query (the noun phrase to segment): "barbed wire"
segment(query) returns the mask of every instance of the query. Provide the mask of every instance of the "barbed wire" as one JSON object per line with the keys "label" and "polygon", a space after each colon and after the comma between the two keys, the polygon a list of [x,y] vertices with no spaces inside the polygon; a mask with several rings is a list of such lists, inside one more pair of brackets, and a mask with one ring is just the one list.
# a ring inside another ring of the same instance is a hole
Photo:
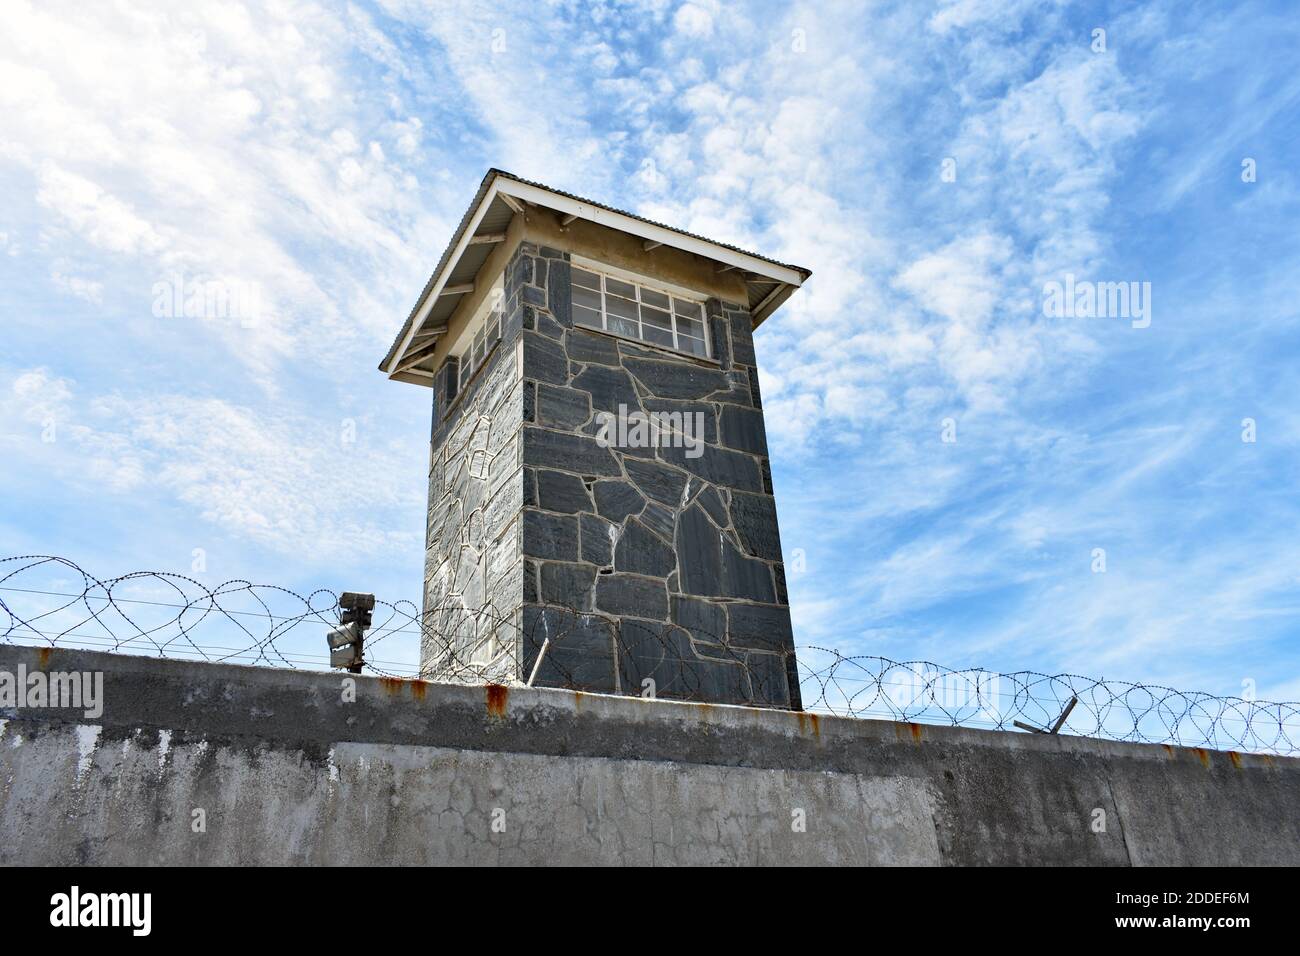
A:
{"label": "barbed wire", "polygon": [[1288,755],[1300,754],[1300,702],[1277,703],[1174,689],[1160,685],[1029,671],[997,672],[976,668],[954,669],[928,661],[901,662],[873,655],[848,655],[824,647],[800,646],[798,652],[805,708],[856,717],[881,716],[900,721],[939,723],[1004,730],[1030,729],[1048,732],[1064,713],[1067,717],[1058,732],[1106,739]]}
{"label": "barbed wire", "polygon": [[[634,621],[552,603],[500,610],[491,604],[469,605],[457,598],[423,611],[413,601],[377,601],[364,643],[364,670],[381,676],[474,684],[522,684],[690,700],[787,706],[787,653],[741,648],[696,626]],[[1059,733],[1119,740],[1291,755],[1300,754],[1300,702],[1274,703],[1080,675],[953,669],[928,661],[901,661],[804,644],[794,649],[804,710],[845,716],[996,729],[1049,731],[1060,720]],[[304,595],[283,587],[233,580],[211,587],[188,575],[146,570],[100,580],[65,557],[30,555],[0,559],[0,643],[69,647],[216,662],[324,670],[330,666],[324,635],[338,626],[338,594],[322,587]]]}

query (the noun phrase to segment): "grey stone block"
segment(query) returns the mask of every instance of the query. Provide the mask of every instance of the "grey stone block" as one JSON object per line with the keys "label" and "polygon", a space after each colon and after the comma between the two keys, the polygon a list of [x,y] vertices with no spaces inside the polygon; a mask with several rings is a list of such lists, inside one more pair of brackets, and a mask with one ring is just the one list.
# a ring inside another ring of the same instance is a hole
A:
{"label": "grey stone block", "polygon": [[537,506],[537,492],[534,469],[522,469],[523,487],[523,495],[522,502],[524,506]]}
{"label": "grey stone block", "polygon": [[567,352],[571,360],[584,364],[593,363],[610,366],[618,366],[620,362],[616,341],[611,337],[587,331],[579,327],[575,326],[566,333],[565,344]]}
{"label": "grey stone block", "polygon": [[580,435],[546,430],[535,427],[525,427],[523,436],[524,462],[530,465],[568,470],[591,476],[614,476],[622,474],[610,450],[601,447],[595,439]]}
{"label": "grey stone block", "polygon": [[571,289],[571,268],[568,262],[559,260],[552,260],[549,264],[548,295],[548,308],[557,323],[567,329],[572,326],[571,307],[572,296]]}
{"label": "grey stone block", "polygon": [[728,313],[731,335],[732,360],[738,365],[747,365],[752,366],[756,364],[752,338],[751,317],[746,313]]}
{"label": "grey stone block", "polygon": [[591,394],[591,404],[594,409],[617,414],[621,404],[629,413],[640,410],[639,398],[629,375],[624,370],[600,365],[590,365],[572,381],[573,387],[583,390]]}
{"label": "grey stone block", "polygon": [[741,660],[725,663],[701,658],[695,653],[689,635],[674,626],[638,621],[625,621],[620,629],[618,652],[621,684],[629,694],[641,694],[652,689],[654,698],[670,699],[705,700],[722,703],[741,704],[750,702],[749,682]]}
{"label": "grey stone block", "polygon": [[589,565],[549,562],[541,564],[540,577],[542,602],[584,611],[593,610],[595,569]]}
{"label": "grey stone block", "polygon": [[775,504],[772,496],[734,492],[731,497],[731,514],[733,523],[743,547],[749,554],[772,561],[781,561],[781,553]]}
{"label": "grey stone block", "polygon": [[523,551],[526,556],[556,560],[576,561],[578,557],[578,541],[577,518],[570,516],[554,515],[526,508],[523,513]]}
{"label": "grey stone block", "polygon": [[600,515],[609,520],[618,523],[630,515],[640,514],[647,501],[638,490],[626,481],[614,480],[602,480],[595,483],[594,492],[596,507]]}
{"label": "grey stone block", "polygon": [[709,319],[711,343],[714,358],[719,362],[721,368],[725,371],[731,367],[731,355],[727,321],[721,314],[711,313]]}
{"label": "grey stone block", "polygon": [[759,706],[764,706],[785,708],[790,706],[790,681],[787,666],[787,654],[770,654],[751,651],[745,655],[745,669],[749,684],[749,693],[751,702]]}
{"label": "grey stone block", "polygon": [[687,476],[680,471],[659,462],[628,459],[623,462],[628,475],[646,497],[656,500],[675,508],[680,504],[686,484]]}
{"label": "grey stone block", "polygon": [[748,454],[727,449],[714,445],[704,445],[698,457],[689,457],[684,448],[662,447],[658,451],[662,460],[683,469],[713,484],[744,491],[760,492],[763,486],[760,468],[756,460]]}
{"label": "grey stone block", "polygon": [[757,368],[752,366],[747,369],[752,404],[757,408],[761,408],[762,405]]}
{"label": "grey stone block", "polygon": [[721,604],[681,595],[673,595],[671,599],[671,620],[676,624],[690,631],[696,639],[716,644],[724,643],[727,635],[727,623],[725,610]]}
{"label": "grey stone block", "polygon": [[523,565],[524,584],[523,589],[523,601],[528,602],[536,602],[539,597],[538,566],[536,562],[525,559]]}
{"label": "grey stone block", "polygon": [[771,651],[785,651],[793,649],[794,643],[789,608],[784,606],[733,603],[727,606],[729,640],[731,644],[748,648]]}
{"label": "grey stone block", "polygon": [[616,689],[616,660],[614,650],[614,628],[599,616],[576,614],[564,609],[524,606],[520,644],[521,674],[531,675],[542,646],[550,638],[533,686],[558,687],[595,693],[614,693]]}
{"label": "grey stone block", "polygon": [[536,404],[536,422],[545,426],[565,430],[572,430],[586,424],[591,417],[592,411],[589,397],[585,392],[566,387],[540,383],[537,387]]}
{"label": "grey stone block", "polygon": [[581,512],[589,512],[594,510],[591,497],[581,479],[573,474],[541,469],[536,472],[538,506],[543,509],[570,514]]}
{"label": "grey stone block", "polygon": [[652,531],[668,542],[673,542],[675,534],[676,511],[654,501],[647,502],[645,510],[641,513],[641,521]]}
{"label": "grey stone block", "polygon": [[613,562],[613,540],[617,533],[617,526],[596,515],[582,514],[579,520],[580,542],[580,559],[601,567],[610,567]]}
{"label": "grey stone block", "polygon": [[728,447],[759,455],[767,455],[767,447],[762,410],[729,405],[722,408],[720,422],[721,442]]}
{"label": "grey stone block", "polygon": [[723,595],[721,551],[716,542],[719,534],[700,507],[693,505],[678,514],[676,542],[676,549],[679,559],[679,586],[684,593],[702,596],[719,596]]}
{"label": "grey stone block", "polygon": [[536,314],[535,327],[538,333],[554,340],[562,340],[565,330],[564,326],[555,320],[548,312],[539,310]]}
{"label": "grey stone block", "polygon": [[657,398],[700,400],[714,392],[728,389],[728,384],[722,372],[716,369],[703,367],[686,361],[661,361],[636,358],[626,358],[623,365]]}
{"label": "grey stone block", "polygon": [[667,594],[664,581],[617,573],[597,576],[596,589],[596,605],[599,610],[613,615],[660,620],[667,619]]}
{"label": "grey stone block", "polygon": [[747,407],[752,407],[752,397],[747,385],[743,387],[735,387],[710,394],[706,399],[711,402],[716,402],[723,405],[737,405]]}
{"label": "grey stone block", "polygon": [[719,527],[725,529],[730,525],[730,516],[719,491],[710,485],[705,485],[696,497],[694,502],[700,505]]}
{"label": "grey stone block", "polygon": [[697,505],[692,505],[678,515],[676,549],[679,561],[681,591],[686,594],[704,597],[729,597],[770,603],[776,600],[770,573],[764,562],[744,556],[725,535],[721,535]]}
{"label": "grey stone block", "polygon": [[718,442],[717,414],[713,405],[708,403],[646,398],[640,403],[647,413],[660,413],[670,416],[682,415],[680,424],[676,418],[669,417],[662,420],[672,431],[690,435],[693,441],[701,439],[705,442],[712,444]]}
{"label": "grey stone block", "polygon": [[747,557],[725,537],[721,543],[723,574],[723,585],[726,596],[742,599],[763,602],[775,602],[775,593],[769,565],[757,559]]}
{"label": "grey stone block", "polygon": [[530,255],[522,254],[517,254],[510,267],[510,280],[514,285],[521,286],[531,282],[533,278],[533,261]]}
{"label": "grey stone block", "polygon": [[633,517],[627,521],[615,551],[615,569],[620,572],[629,572],[664,578],[675,569],[676,559],[673,549]]}
{"label": "grey stone block", "polygon": [[534,331],[524,331],[523,336],[523,378],[558,385],[568,384],[568,359],[562,346],[557,342]]}

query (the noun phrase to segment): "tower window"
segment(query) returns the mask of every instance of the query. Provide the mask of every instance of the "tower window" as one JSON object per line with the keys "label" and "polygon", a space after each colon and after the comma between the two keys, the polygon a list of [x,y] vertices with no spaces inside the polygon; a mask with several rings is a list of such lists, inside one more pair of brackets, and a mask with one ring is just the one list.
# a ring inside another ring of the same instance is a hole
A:
{"label": "tower window", "polygon": [[708,357],[709,349],[702,301],[659,290],[648,284],[575,265],[572,269],[573,320],[578,324],[698,356]]}
{"label": "tower window", "polygon": [[499,278],[462,335],[461,351],[451,350],[459,357],[459,378],[457,394],[461,393],[492,351],[493,347],[501,339],[501,325],[504,295],[501,281]]}

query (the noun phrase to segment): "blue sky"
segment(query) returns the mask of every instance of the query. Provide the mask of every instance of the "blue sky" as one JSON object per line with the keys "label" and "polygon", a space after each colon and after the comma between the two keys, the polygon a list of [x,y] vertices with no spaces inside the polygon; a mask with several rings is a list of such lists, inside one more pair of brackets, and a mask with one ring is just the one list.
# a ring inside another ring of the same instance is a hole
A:
{"label": "blue sky", "polygon": [[[757,341],[797,641],[904,659],[1140,679],[1221,693],[1300,699],[1300,556],[1297,262],[1300,20],[1291,4],[958,2],[942,3],[422,3],[130,4],[118,7],[9,0],[0,32],[0,454],[0,552],[66,554],[100,577],[148,567],[189,573],[195,548],[206,554],[205,582],[241,577],[305,591],[320,586],[419,597],[430,393],[388,381],[375,369],[489,165],[811,268],[814,279],[761,328]],[[1070,274],[1084,281],[1151,283],[1151,322],[1045,315],[1042,288]],[[153,287],[176,274],[260,289],[258,321],[155,317]],[[1256,442],[1241,441],[1245,418],[1256,421]]]}

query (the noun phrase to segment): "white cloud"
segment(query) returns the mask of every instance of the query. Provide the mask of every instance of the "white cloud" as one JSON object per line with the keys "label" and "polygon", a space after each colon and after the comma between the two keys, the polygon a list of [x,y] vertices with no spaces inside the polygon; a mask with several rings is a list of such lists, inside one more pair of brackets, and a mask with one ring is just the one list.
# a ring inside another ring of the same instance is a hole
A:
{"label": "white cloud", "polygon": [[71,228],[92,244],[112,252],[128,254],[158,253],[168,245],[151,224],[137,215],[128,204],[104,192],[99,186],[85,178],[53,166],[41,171],[36,199],[39,203],[54,212]]}
{"label": "white cloud", "polygon": [[157,489],[226,533],[284,554],[366,556],[412,546],[422,540],[421,528],[396,524],[388,519],[420,510],[421,482],[406,479],[420,474],[425,455],[417,445],[392,442],[373,421],[354,422],[355,443],[344,443],[344,423],[263,411],[221,399],[162,394],[144,398],[111,393],[83,401],[75,398],[74,384],[42,367],[13,373],[2,408],[7,418],[28,424],[4,437],[11,459],[31,459],[40,444],[54,457],[43,459],[43,467],[61,482],[125,494],[142,494]]}
{"label": "white cloud", "polygon": [[51,271],[51,278],[57,286],[69,294],[95,305],[101,305],[103,301],[104,286],[102,282],[92,280],[77,276],[69,276],[57,271]]}
{"label": "white cloud", "polygon": [[685,3],[678,9],[673,18],[674,26],[678,33],[693,39],[701,39],[710,37],[713,33],[714,26],[712,14],[701,6],[693,3]]}

